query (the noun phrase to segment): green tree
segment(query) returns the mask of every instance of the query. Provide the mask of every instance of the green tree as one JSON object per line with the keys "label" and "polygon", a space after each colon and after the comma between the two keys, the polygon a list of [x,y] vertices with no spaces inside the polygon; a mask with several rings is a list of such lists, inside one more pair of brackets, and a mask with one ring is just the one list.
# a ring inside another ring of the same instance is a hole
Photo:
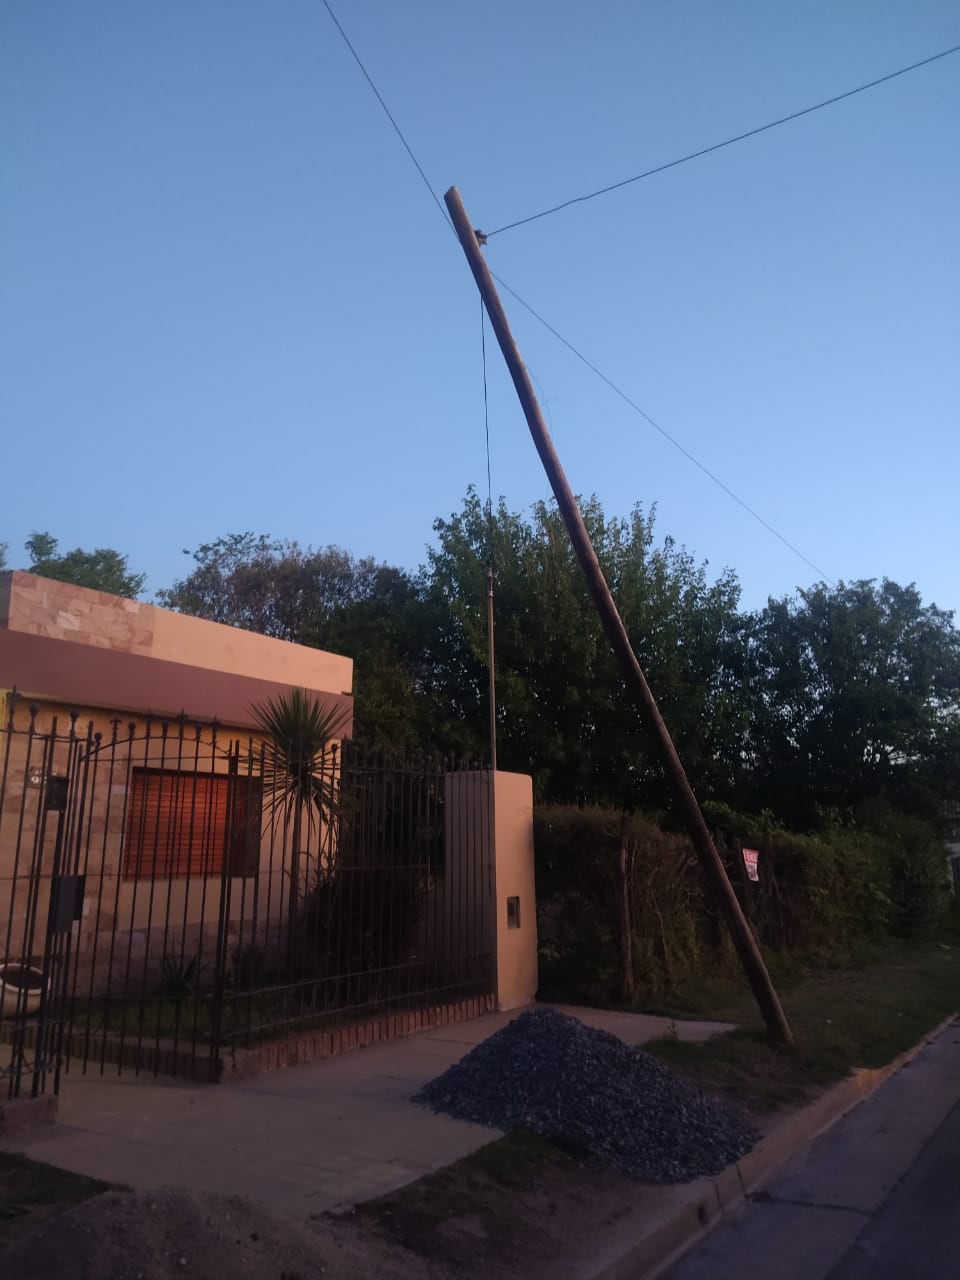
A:
{"label": "green tree", "polygon": [[423,672],[426,649],[425,611],[416,579],[401,570],[369,558],[358,559],[335,545],[316,549],[247,532],[224,536],[193,551],[194,567],[186,577],[157,594],[162,604],[179,611],[294,642],[343,653],[355,659],[355,733],[373,746],[412,747],[429,741]]}
{"label": "green tree", "polygon": [[338,547],[304,548],[294,541],[280,541],[247,532],[224,536],[191,552],[195,565],[187,576],[157,594],[160,602],[169,608],[297,643],[322,630],[339,609],[370,594],[371,582],[382,567],[371,559],[359,560]]}
{"label": "green tree", "polygon": [[880,812],[884,806],[930,820],[939,818],[950,798],[957,798],[960,767],[960,638],[950,613],[923,603],[917,588],[884,581],[862,580],[832,588],[820,584],[791,598],[773,600],[752,619],[750,644],[754,692],[749,745],[750,799],[762,802],[797,827],[813,827],[827,814],[849,821]]}
{"label": "green tree", "polygon": [[58,554],[58,541],[47,532],[35,532],[27,540],[25,546],[30,558],[28,571],[35,574],[124,597],[136,598],[142,590],[146,579],[144,575],[129,571],[127,558],[114,550],[101,548],[90,552],[77,548],[62,555]]}
{"label": "green tree", "polygon": [[424,597],[420,580],[399,569],[382,564],[363,578],[363,590],[330,613],[323,624],[304,632],[303,641],[353,657],[355,672],[355,735],[369,745],[382,748],[443,750],[449,747],[443,730],[444,716],[435,701],[433,691],[433,647],[436,628],[430,602]]}
{"label": "green tree", "polygon": [[[590,801],[656,809],[668,803],[660,771],[590,601],[560,516],[553,505],[539,503],[527,514],[512,512],[501,499],[491,518],[475,492],[469,491],[459,511],[434,523],[435,543],[418,575],[331,547],[315,550],[249,533],[231,535],[199,548],[191,573],[160,596],[171,608],[350,655],[355,661],[357,735],[374,744],[483,756],[488,751],[486,568],[492,551],[496,572],[496,628],[499,764],[534,776],[540,799],[562,802]],[[640,660],[699,796],[757,813],[767,809],[799,830],[839,821],[882,826],[885,811],[930,821],[960,811],[960,642],[950,614],[923,603],[915,587],[861,581],[831,589],[821,584],[749,615],[739,612],[739,581],[730,570],[715,576],[670,538],[657,538],[654,512],[636,508],[627,519],[608,518],[595,498],[582,503],[584,518]]]}
{"label": "green tree", "polygon": [[6,568],[6,559],[8,548],[8,543],[0,543],[0,572]]}
{"label": "green tree", "polygon": [[[431,550],[424,589],[440,621],[435,640],[434,703],[451,710],[467,747],[484,748],[487,710],[485,576],[491,545],[496,571],[496,634],[499,762],[504,768],[533,773],[542,799],[607,801],[632,806],[666,803],[660,771],[595,613],[556,506],[538,503],[529,518],[509,511],[502,498],[490,521],[476,493],[470,491],[460,512],[434,524],[438,545]],[[596,498],[580,503],[584,519],[638,655],[695,784],[711,793],[727,794],[733,783],[747,703],[740,689],[747,676],[736,578],[730,571],[709,582],[706,569],[669,538],[656,543],[653,513],[636,508],[628,519],[607,518]]]}

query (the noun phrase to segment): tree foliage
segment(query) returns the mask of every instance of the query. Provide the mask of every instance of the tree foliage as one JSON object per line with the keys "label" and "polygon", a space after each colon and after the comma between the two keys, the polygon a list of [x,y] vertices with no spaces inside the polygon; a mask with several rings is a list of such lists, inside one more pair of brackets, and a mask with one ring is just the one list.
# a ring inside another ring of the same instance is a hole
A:
{"label": "tree foliage", "polygon": [[[438,545],[431,550],[425,588],[444,627],[437,639],[441,663],[435,675],[445,704],[471,733],[474,747],[484,745],[487,645],[485,568],[492,544],[496,586],[496,648],[499,758],[505,768],[534,773],[541,796],[551,800],[592,800],[634,805],[662,802],[661,778],[638,714],[613,659],[556,506],[538,503],[528,519],[500,504],[489,521],[476,493],[469,493],[460,512],[434,525]],[[734,761],[739,711],[735,694],[743,673],[736,646],[741,624],[737,609],[739,586],[732,572],[710,582],[706,568],[669,538],[656,542],[655,513],[636,508],[627,519],[607,519],[595,498],[582,504],[583,517],[633,643],[694,779],[711,788],[722,784]]]}
{"label": "tree foliage", "polygon": [[[169,607],[354,657],[357,735],[376,744],[484,755],[488,749],[486,575],[491,556],[495,565],[498,745],[500,767],[532,773],[540,800],[663,810],[670,805],[649,741],[607,645],[555,506],[541,503],[527,513],[512,512],[502,500],[490,513],[471,489],[459,510],[436,522],[426,564],[415,574],[331,546],[317,550],[248,533],[229,535],[196,550],[192,571],[160,596]],[[798,830],[825,830],[837,825],[882,827],[896,813],[936,823],[960,811],[960,639],[951,614],[923,602],[916,588],[882,580],[815,586],[750,613],[741,611],[739,579],[728,569],[716,575],[670,538],[657,536],[654,510],[634,509],[627,518],[607,517],[596,498],[581,503],[583,516],[637,652],[700,798],[756,813],[766,810]]]}
{"label": "tree foliage", "polygon": [[203,545],[191,554],[196,565],[186,577],[158,593],[158,599],[168,607],[289,641],[300,642],[309,632],[321,629],[335,611],[363,593],[366,579],[375,567],[372,561],[356,561],[349,553],[333,546],[317,550],[247,532],[232,534]]}
{"label": "tree foliage", "polygon": [[224,536],[193,551],[194,568],[183,578],[158,594],[159,602],[169,608],[289,641],[344,653],[354,658],[357,699],[355,732],[373,745],[414,746],[426,728],[426,710],[420,698],[424,616],[417,581],[405,572],[368,558],[359,559],[335,545],[317,549],[246,532]]}
{"label": "tree foliage", "polygon": [[[722,835],[759,842],[770,866],[776,864],[777,894],[756,924],[771,947],[809,943],[815,921],[826,938],[854,938],[878,929],[921,934],[940,918],[945,888],[943,834],[960,834],[960,636],[951,613],[924,602],[916,587],[884,579],[815,585],[750,612],[741,609],[738,576],[730,570],[713,573],[683,547],[657,533],[655,508],[610,518],[595,498],[580,502],[582,514],[631,639],[710,823]],[[499,767],[532,774],[539,805],[574,805],[571,831],[579,831],[585,806],[603,805],[608,827],[611,815],[645,813],[672,825],[671,800],[649,739],[603,633],[556,506],[544,502],[518,513],[502,500],[490,511],[471,489],[458,510],[436,521],[425,564],[415,573],[330,545],[318,549],[245,531],[218,538],[194,551],[188,573],[158,594],[159,603],[175,610],[352,657],[355,671],[354,734],[371,746],[488,756],[487,565],[495,567],[497,727]],[[655,863],[630,871],[631,910],[640,924],[629,953],[648,977],[660,964],[665,981],[714,945],[697,939],[672,835],[659,836]],[[272,793],[295,794],[292,813],[313,823],[317,761],[337,727],[317,720],[316,708],[293,701],[259,708],[260,724],[273,746],[266,762]],[[142,591],[144,579],[113,549],[59,553],[56,538],[35,532],[26,544],[32,572],[126,596]],[[592,922],[589,949],[610,969],[625,944],[619,907],[606,923],[589,907],[590,895],[575,897],[573,917]],[[333,918],[335,886],[298,878],[291,904],[301,901],[324,942],[331,941],[321,922]],[[643,948],[660,936],[660,951],[652,959]],[[550,935],[550,906],[541,921],[542,938]],[[616,816],[616,847],[627,819]]]}
{"label": "tree foliage", "polygon": [[960,638],[950,613],[923,603],[915,586],[902,587],[886,579],[815,587],[792,598],[773,600],[750,621],[749,648],[753,691],[749,739],[749,800],[762,802],[801,827],[815,825],[825,812],[860,820],[885,807],[933,818],[958,794],[957,767],[960,753]]}
{"label": "tree foliage", "polygon": [[136,598],[143,589],[146,578],[144,574],[133,573],[129,570],[127,557],[112,549],[102,548],[89,552],[76,548],[61,555],[58,551],[58,540],[46,532],[35,532],[27,540],[25,546],[30,558],[27,570],[33,574],[124,597]]}

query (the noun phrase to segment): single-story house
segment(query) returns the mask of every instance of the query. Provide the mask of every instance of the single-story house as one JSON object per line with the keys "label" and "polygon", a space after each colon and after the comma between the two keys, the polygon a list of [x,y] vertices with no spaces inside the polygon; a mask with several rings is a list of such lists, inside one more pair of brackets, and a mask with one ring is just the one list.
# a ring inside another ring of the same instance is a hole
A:
{"label": "single-story house", "polygon": [[[531,780],[522,775],[380,763],[343,749],[353,730],[353,661],[345,657],[18,571],[0,573],[0,1043],[21,1037],[39,996],[25,996],[15,983],[35,979],[56,1007],[62,1045],[86,1058],[98,1036],[100,1059],[133,1029],[139,1053],[146,1038],[155,1041],[154,1070],[163,1044],[186,1036],[191,1043],[252,1042],[297,1033],[334,1016],[376,1019],[376,1028],[412,1026],[410,1010],[461,1017],[480,1007],[515,1006],[533,998],[537,980]],[[336,718],[340,739],[324,754],[307,803],[291,805],[253,708],[298,689]],[[192,1000],[191,1029],[181,1006]]]}
{"label": "single-story house", "polygon": [[145,979],[155,976],[168,956],[198,957],[206,964],[226,908],[246,946],[258,943],[283,913],[290,890],[270,822],[262,822],[253,707],[298,687],[336,715],[345,736],[352,732],[352,659],[22,572],[0,573],[0,721],[4,750],[0,783],[0,894],[0,942],[10,956],[42,952],[52,886],[60,876],[77,876],[80,941],[75,960],[81,983],[93,967],[94,990],[141,965]]}

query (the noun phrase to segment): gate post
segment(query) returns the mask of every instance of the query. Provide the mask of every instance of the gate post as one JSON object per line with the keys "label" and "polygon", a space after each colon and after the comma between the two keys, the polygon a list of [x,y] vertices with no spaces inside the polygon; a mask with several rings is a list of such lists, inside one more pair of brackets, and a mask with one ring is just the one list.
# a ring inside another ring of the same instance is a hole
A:
{"label": "gate post", "polygon": [[482,994],[493,994],[498,1009],[507,1010],[527,1005],[535,998],[538,980],[536,891],[534,873],[532,780],[529,776],[498,771],[465,771],[445,776],[444,956],[459,985],[467,975],[466,966],[481,958],[486,981]]}
{"label": "gate post", "polygon": [[537,912],[534,862],[532,777],[499,771],[494,774],[494,876],[497,985],[497,1008],[507,1010],[521,1007],[534,1001],[538,989]]}

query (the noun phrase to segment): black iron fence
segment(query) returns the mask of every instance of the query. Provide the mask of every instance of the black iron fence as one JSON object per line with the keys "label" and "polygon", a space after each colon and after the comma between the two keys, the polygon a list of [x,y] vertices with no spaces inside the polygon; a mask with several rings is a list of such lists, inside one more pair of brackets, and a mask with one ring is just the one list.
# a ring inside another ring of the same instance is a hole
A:
{"label": "black iron fence", "polygon": [[228,1052],[402,1011],[441,1006],[492,992],[494,980],[489,773],[435,757],[395,759],[348,742],[304,759],[281,744],[237,738],[217,727],[186,721],[81,720],[14,703],[0,729],[0,1061],[8,1097],[57,1089],[63,1071],[151,1071],[217,1080]]}

